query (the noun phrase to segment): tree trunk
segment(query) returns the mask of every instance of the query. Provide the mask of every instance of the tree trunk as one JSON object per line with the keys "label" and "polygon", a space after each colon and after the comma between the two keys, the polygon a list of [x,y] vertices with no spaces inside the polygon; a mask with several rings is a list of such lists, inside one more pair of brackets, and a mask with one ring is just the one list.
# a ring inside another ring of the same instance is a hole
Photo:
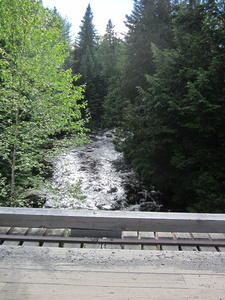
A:
{"label": "tree trunk", "polygon": [[16,163],[17,145],[18,130],[19,120],[19,106],[16,111],[15,122],[15,132],[14,137],[15,139],[13,147],[12,156],[11,176],[11,197],[14,197],[15,193],[15,171]]}

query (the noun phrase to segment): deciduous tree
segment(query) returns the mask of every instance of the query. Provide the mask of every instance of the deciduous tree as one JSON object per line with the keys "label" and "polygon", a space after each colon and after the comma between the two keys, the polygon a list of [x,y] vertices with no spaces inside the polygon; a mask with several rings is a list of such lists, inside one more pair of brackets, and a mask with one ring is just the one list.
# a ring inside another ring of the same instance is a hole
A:
{"label": "deciduous tree", "polygon": [[0,103],[1,117],[0,140],[1,155],[0,159],[1,167],[1,183],[4,187],[1,195],[3,200],[11,195],[11,202],[5,202],[4,205],[15,204],[15,199],[21,192],[25,188],[34,186],[37,178],[31,175],[34,168],[39,168],[41,163],[49,136],[53,136],[64,131],[74,133],[76,138],[73,142],[80,141],[78,137],[83,132],[83,123],[77,101],[82,98],[82,90],[79,86],[74,88],[72,83],[73,79],[70,71],[63,71],[62,67],[65,58],[67,46],[62,38],[62,33],[57,25],[52,22],[52,13],[42,7],[41,2],[30,0],[2,0],[0,8],[0,21],[1,25],[0,38],[3,45],[1,49],[1,80]]}

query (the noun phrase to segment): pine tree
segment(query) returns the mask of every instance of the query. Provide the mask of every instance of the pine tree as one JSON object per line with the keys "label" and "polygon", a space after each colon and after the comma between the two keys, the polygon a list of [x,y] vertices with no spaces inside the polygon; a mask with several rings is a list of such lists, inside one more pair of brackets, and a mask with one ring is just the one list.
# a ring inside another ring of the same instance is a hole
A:
{"label": "pine tree", "polygon": [[206,1],[202,4],[197,1],[180,4],[174,23],[174,49],[161,49],[152,43],[153,60],[155,67],[155,73],[147,76],[148,88],[138,88],[143,105],[136,106],[135,111],[130,109],[130,115],[127,119],[128,137],[123,148],[126,154],[145,179],[156,185],[172,199],[176,209],[210,212],[224,212],[224,186],[225,182],[224,171],[224,154],[225,138],[223,129],[225,125],[224,98],[224,78],[225,70],[224,59],[225,55],[224,24],[224,9],[221,1]]}
{"label": "pine tree", "polygon": [[96,38],[96,33],[95,28],[93,22],[93,15],[90,4],[89,4],[86,10],[78,36],[75,45],[74,55],[75,57],[73,69],[74,74],[81,73],[81,78],[78,83],[85,84],[85,100],[87,101],[89,110],[91,115],[92,122],[98,121],[97,122],[101,121],[103,96],[102,95],[102,87],[103,85],[100,74],[100,68],[99,64],[96,59],[96,49],[97,45]]}
{"label": "pine tree", "polygon": [[120,41],[116,36],[116,34],[114,30],[114,25],[113,25],[111,20],[109,20],[107,25],[106,28],[106,32],[99,46],[99,56],[101,60],[101,67],[102,65],[101,75],[105,78],[106,82],[107,86],[108,84],[108,80],[114,75],[117,61],[117,48]]}
{"label": "pine tree", "polygon": [[105,126],[115,126],[121,118],[121,114],[122,110],[121,102],[117,95],[120,94],[120,83],[122,74],[124,55],[124,42],[119,38],[118,38],[111,20],[109,20],[106,28],[106,32],[102,40],[99,44],[97,57],[101,64],[101,76],[103,80],[104,84],[105,94],[104,101],[103,105],[104,113],[103,119]]}
{"label": "pine tree", "polygon": [[127,17],[126,25],[129,30],[126,39],[126,63],[124,87],[128,93],[129,100],[134,103],[134,100],[137,95],[136,87],[139,86],[145,87],[145,75],[154,73],[155,69],[152,56],[151,43],[156,44],[161,49],[170,48],[172,44],[172,31],[171,6],[169,0],[135,0],[134,7],[132,14]]}
{"label": "pine tree", "polygon": [[[92,13],[90,4],[89,4],[86,10],[84,17],[82,21],[82,25],[80,27],[80,31],[77,38],[75,46],[75,60],[78,64],[74,66],[77,68],[73,70],[76,74],[80,72],[80,70],[82,67],[82,58],[89,52],[92,57],[93,57],[94,53],[94,49],[96,44],[95,37],[96,39],[96,34],[93,22],[93,13]],[[85,76],[84,78],[84,82],[86,80]]]}
{"label": "pine tree", "polygon": [[171,48],[173,44],[172,21],[173,17],[172,12],[172,8],[169,0],[162,1],[148,0],[136,0],[134,3],[134,8],[132,13],[129,17],[128,15],[126,24],[129,30],[126,39],[125,62],[124,72],[122,78],[120,93],[118,97],[123,105],[122,128],[126,141],[123,145],[126,149],[126,155],[129,156],[135,151],[135,147],[139,147],[139,138],[141,139],[141,130],[140,126],[145,126],[146,110],[145,104],[139,94],[137,87],[147,88],[146,75],[153,75],[155,71],[155,67],[151,45],[153,43],[157,45],[160,49]]}

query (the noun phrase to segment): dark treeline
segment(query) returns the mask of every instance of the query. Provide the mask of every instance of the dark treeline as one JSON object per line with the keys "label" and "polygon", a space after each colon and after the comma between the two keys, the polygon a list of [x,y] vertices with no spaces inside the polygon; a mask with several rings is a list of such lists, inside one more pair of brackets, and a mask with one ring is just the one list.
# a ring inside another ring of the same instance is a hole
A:
{"label": "dark treeline", "polygon": [[[1,80],[3,100],[1,100],[1,153],[0,184],[2,188],[1,198],[8,196],[11,181],[11,199],[15,192],[12,188],[17,184],[21,189],[30,185],[21,176],[31,175],[40,165],[43,146],[43,140],[63,132],[73,131],[77,137],[86,127],[116,127],[118,135],[117,147],[136,169],[146,182],[153,184],[165,195],[165,205],[174,210],[200,212],[225,212],[225,46],[225,5],[223,0],[134,0],[133,12],[126,17],[127,32],[122,38],[115,31],[111,19],[106,26],[106,33],[100,37],[94,27],[94,15],[89,4],[86,10],[75,42],[71,44],[69,36],[69,24],[57,12],[43,9],[41,1],[26,0],[34,9],[35,15],[39,6],[40,35],[33,30],[32,17],[23,16],[27,9],[14,11],[6,10],[9,0],[2,0],[1,5],[2,26],[12,38],[8,39],[3,30],[0,37]],[[54,114],[55,102],[61,115],[55,128]],[[41,129],[32,136],[26,126],[32,124]],[[38,166],[32,166],[29,148],[31,147]],[[36,111],[38,107],[42,109],[48,106],[49,116]],[[16,32],[9,32],[15,27],[8,25],[20,21]],[[48,47],[45,39],[55,40]],[[66,104],[67,95],[75,97]],[[4,143],[6,132],[11,134]],[[19,30],[24,21],[24,30]],[[21,5],[21,1],[13,0],[17,4]],[[66,107],[69,108],[65,121]],[[27,60],[33,67],[28,68]],[[47,67],[40,70],[40,65]],[[43,61],[42,51],[46,57]],[[18,43],[18,39],[25,43]],[[84,124],[88,118],[88,125]]]}
{"label": "dark treeline", "polygon": [[89,102],[91,121],[104,126],[117,127],[122,139],[116,144],[144,179],[159,188],[167,197],[168,206],[176,210],[202,212],[225,212],[225,66],[225,19],[224,0],[191,0],[187,1],[157,0],[135,0],[132,14],[126,17],[127,34],[123,40],[119,39],[114,31],[112,21],[108,22],[106,35],[99,39],[96,35],[91,8],[88,6],[75,47],[74,58],[74,73],[81,72],[83,83],[86,83],[86,98]]}

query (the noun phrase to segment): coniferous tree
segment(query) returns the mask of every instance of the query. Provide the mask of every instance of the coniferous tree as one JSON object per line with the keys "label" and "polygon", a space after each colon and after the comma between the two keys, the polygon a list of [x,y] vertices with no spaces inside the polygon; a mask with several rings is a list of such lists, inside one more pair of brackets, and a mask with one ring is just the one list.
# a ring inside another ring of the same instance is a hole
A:
{"label": "coniferous tree", "polygon": [[[132,124],[137,116],[142,113],[142,106],[143,104],[138,94],[137,86],[146,87],[145,74],[153,74],[155,70],[151,48],[151,43],[157,44],[160,49],[164,49],[166,47],[171,48],[173,42],[172,39],[172,10],[169,0],[164,0],[162,5],[161,1],[147,0],[136,0],[134,3],[134,8],[132,14],[127,17],[126,26],[129,28],[128,33],[125,38],[125,51],[122,58],[120,60],[119,78],[114,81],[114,90],[111,90],[111,93],[107,95],[106,108],[109,108],[108,115],[114,112],[118,112],[118,118],[112,117],[117,125],[122,125],[125,135],[132,131],[131,127],[136,127],[136,125]],[[115,110],[115,103],[117,108]]]}
{"label": "coniferous tree", "polygon": [[89,4],[86,10],[78,36],[75,45],[74,55],[75,57],[73,69],[74,74],[80,73],[81,77],[79,83],[85,84],[85,100],[87,101],[89,110],[91,115],[91,120],[99,122],[101,119],[102,112],[103,92],[103,85],[100,74],[100,68],[99,64],[96,59],[96,49],[97,45],[95,28],[93,22],[93,15],[90,4]]}
{"label": "coniferous tree", "polygon": [[131,102],[134,102],[134,100],[137,95],[136,86],[145,86],[145,75],[154,73],[155,69],[152,58],[151,43],[156,44],[161,49],[170,48],[172,44],[172,33],[171,6],[169,0],[135,0],[134,7],[132,14],[127,17],[126,25],[129,30],[126,39],[126,56],[125,77],[124,88],[126,88],[128,97]]}
{"label": "coniferous tree", "polygon": [[[89,52],[93,59],[94,54],[94,50],[96,43],[96,34],[93,22],[93,14],[91,10],[90,4],[89,4],[86,10],[84,17],[82,21],[82,25],[80,27],[80,31],[76,40],[75,47],[75,60],[74,73],[78,73],[82,67],[82,58]],[[84,82],[86,80],[85,76],[84,78]]]}
{"label": "coniferous tree", "polygon": [[120,93],[119,91],[121,76],[122,66],[122,62],[124,58],[124,42],[119,38],[118,38],[111,20],[109,20],[107,25],[105,34],[101,40],[98,46],[97,57],[101,64],[101,68],[100,72],[102,80],[104,84],[104,93],[103,112],[104,110],[103,120],[104,126],[114,126],[117,124],[121,117],[122,108],[121,104],[118,100],[117,94]]}
{"label": "coniferous tree", "polygon": [[[140,136],[141,130],[138,129],[145,112],[146,108],[138,92],[137,85],[143,88],[147,88],[146,79],[146,74],[152,75],[155,71],[155,67],[152,54],[151,43],[155,43],[160,49],[171,48],[173,44],[172,21],[172,8],[169,0],[163,1],[163,5],[160,1],[150,0],[136,0],[134,3],[134,8],[132,13],[129,17],[128,15],[126,24],[129,30],[126,39],[125,60],[123,74],[121,78],[120,91],[117,96],[123,104],[122,117],[119,119],[122,120],[122,131],[123,131],[127,141],[129,136],[134,137],[135,135]],[[131,152],[136,148],[134,147],[130,145],[132,150]]]}
{"label": "coniferous tree", "polygon": [[106,79],[105,80],[107,85],[108,85],[108,80],[114,75],[117,61],[117,50],[118,44],[120,41],[116,36],[116,34],[114,30],[114,27],[111,20],[109,20],[107,25],[106,28],[106,32],[99,46],[99,57],[101,60],[101,76]]}
{"label": "coniferous tree", "polygon": [[143,104],[135,110],[136,116],[130,110],[130,115],[127,119],[129,123],[126,140],[123,149],[132,162],[141,173],[145,179],[155,184],[171,198],[177,206],[176,209],[210,212],[224,212],[225,199],[224,194],[224,154],[225,138],[222,129],[225,125],[224,113],[224,79],[225,69],[223,60],[225,55],[224,24],[224,8],[221,1],[206,1],[202,4],[197,1],[193,1],[189,3],[181,3],[174,23],[174,49],[161,49],[152,43],[152,51],[155,68],[155,73],[147,76],[148,88],[139,88],[140,97]]}

